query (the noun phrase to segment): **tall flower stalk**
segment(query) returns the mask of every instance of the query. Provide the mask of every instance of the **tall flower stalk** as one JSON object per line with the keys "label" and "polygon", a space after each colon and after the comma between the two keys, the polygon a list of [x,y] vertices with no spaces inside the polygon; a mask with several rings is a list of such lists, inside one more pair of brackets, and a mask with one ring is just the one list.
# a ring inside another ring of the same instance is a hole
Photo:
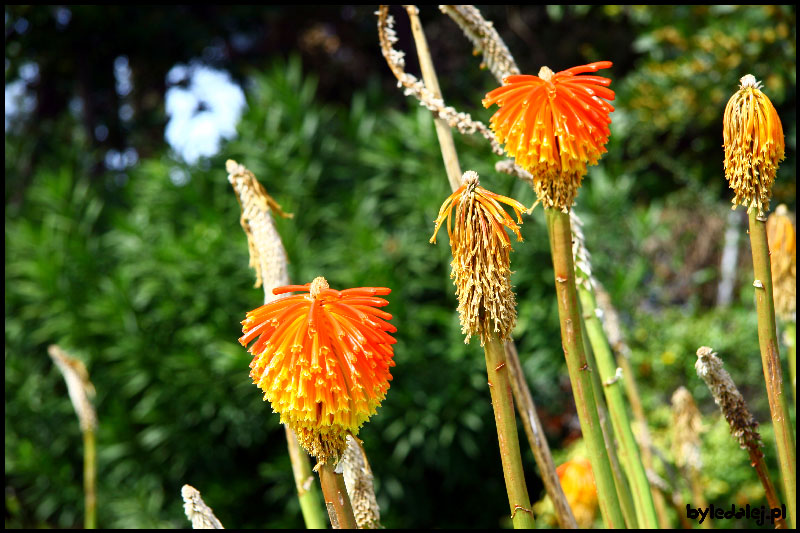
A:
{"label": "tall flower stalk", "polygon": [[[414,81],[412,76],[404,72],[403,53],[392,48],[395,41],[391,18],[388,14],[387,6],[381,6],[378,12],[379,38],[383,54],[402,87],[419,98],[431,98],[421,102],[433,112],[436,129],[448,179],[454,193],[461,185],[461,171],[453,140],[451,126],[465,132],[471,128],[488,135],[495,151],[502,152],[486,126],[463,118],[469,116],[444,107],[436,73],[416,7],[409,4],[406,8],[410,21],[424,84]],[[560,484],[553,459],[527,383],[513,339],[509,338],[504,344],[510,381],[515,405],[531,448],[547,493],[551,498],[559,525],[566,529],[574,529],[578,527]],[[520,73],[513,59],[491,23],[487,22],[473,5],[443,5],[439,8],[456,22],[479,50],[483,51],[486,64],[496,77]],[[453,121],[454,117],[463,117]]]}
{"label": "tall flower stalk", "polygon": [[655,506],[644,466],[633,434],[621,381],[628,379],[616,365],[612,352],[600,321],[600,312],[596,302],[588,252],[585,247],[579,218],[571,211],[577,292],[583,312],[586,331],[596,362],[614,433],[617,442],[620,461],[630,483],[637,520],[642,528],[655,529],[659,527]]}
{"label": "tall flower stalk", "polygon": [[625,527],[624,517],[617,498],[617,491],[599,419],[582,337],[581,318],[577,296],[572,250],[572,233],[568,214],[588,165],[595,164],[604,152],[609,133],[610,113],[614,108],[604,100],[613,100],[614,92],[607,88],[611,80],[590,74],[611,66],[611,62],[604,61],[576,67],[557,73],[543,66],[538,76],[514,75],[504,78],[504,85],[488,93],[483,101],[485,108],[495,104],[500,108],[492,117],[490,123],[498,141],[503,144],[507,153],[515,158],[516,164],[531,173],[538,202],[544,205],[550,238],[563,347],[582,430],[586,441],[598,490],[601,512],[607,527],[616,528]]}
{"label": "tall flower stalk", "polygon": [[[515,528],[531,528],[535,526],[523,470],[511,389],[505,357],[504,341],[508,338],[516,322],[516,302],[510,283],[509,255],[511,248],[510,239],[505,230],[510,229],[522,241],[518,224],[522,223],[521,214],[526,208],[515,200],[499,195],[480,187],[477,173],[468,170],[463,177],[463,185],[447,198],[440,209],[431,243],[435,243],[437,234],[442,225],[446,223],[453,257],[451,276],[454,280],[459,302],[458,310],[466,343],[473,335],[479,337],[484,348],[488,379],[498,436],[502,464],[512,520]],[[500,204],[505,204],[513,209],[517,217],[516,224]]]}
{"label": "tall flower stalk", "polygon": [[755,296],[758,320],[758,334],[764,375],[776,441],[789,522],[792,528],[796,526],[796,450],[783,383],[781,363],[779,355],[769,248],[767,239],[765,211],[769,208],[772,187],[780,161],[784,158],[784,137],[780,120],[770,100],[760,89],[761,84],[750,74],[741,78],[740,88],[730,99],[725,110],[723,128],[725,155],[725,174],[734,193],[733,206],[742,205],[748,208],[750,241],[753,260]]}
{"label": "tall flower stalk", "polygon": [[667,512],[665,498],[660,486],[651,482],[649,473],[653,473],[652,440],[636,382],[635,375],[630,360],[630,350],[622,335],[621,329],[616,311],[611,304],[610,297],[599,282],[595,279],[593,284],[598,304],[598,310],[603,317],[602,325],[608,342],[616,353],[616,361],[622,375],[622,381],[637,427],[635,431],[643,465],[648,479],[658,520],[659,528],[664,529],[670,529],[671,525]]}
{"label": "tall flower stalk", "polygon": [[97,415],[90,399],[95,395],[95,388],[89,379],[89,375],[86,367],[81,360],[71,356],[57,345],[50,345],[48,350],[49,355],[62,374],[66,382],[70,399],[78,417],[84,444],[84,500],[85,508],[84,529],[96,529],[96,448],[95,433],[97,426]]}
{"label": "tall flower stalk", "polygon": [[[289,284],[287,256],[273,219],[273,214],[289,219],[292,215],[284,212],[281,207],[266,191],[251,171],[233,160],[227,160],[226,167],[229,179],[241,208],[240,223],[247,238],[251,267],[255,270],[256,278],[255,287],[263,287],[265,305],[279,297],[271,293],[274,288]],[[302,515],[307,529],[324,529],[327,525],[320,503],[319,486],[315,483],[308,457],[289,426],[284,426],[290,460]]]}

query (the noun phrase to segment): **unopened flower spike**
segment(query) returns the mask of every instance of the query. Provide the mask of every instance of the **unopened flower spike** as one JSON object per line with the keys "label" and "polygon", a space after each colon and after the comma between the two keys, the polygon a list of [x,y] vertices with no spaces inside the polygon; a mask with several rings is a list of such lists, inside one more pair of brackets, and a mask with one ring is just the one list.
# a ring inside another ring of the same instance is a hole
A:
{"label": "unopened flower spike", "polygon": [[[431,243],[435,243],[437,233],[446,220],[453,258],[451,276],[455,281],[459,303],[458,308],[462,329],[468,343],[472,335],[480,335],[482,346],[487,337],[494,333],[502,340],[508,338],[516,323],[516,300],[510,284],[509,254],[511,249],[511,240],[503,227],[510,229],[522,242],[519,226],[522,222],[521,215],[526,209],[519,201],[493,193],[480,186],[478,173],[468,170],[462,177],[462,186],[446,199],[440,209]],[[510,206],[516,214],[517,222],[502,208],[501,203]]]}
{"label": "unopened flower spike", "polygon": [[392,315],[378,308],[388,305],[386,300],[377,296],[388,295],[392,290],[382,287],[360,287],[340,291],[331,289],[324,277],[316,277],[312,283],[279,287],[273,290],[275,295],[293,292],[304,292],[279,299],[249,312],[243,322],[243,336],[238,340],[243,346],[259,338],[248,350],[254,355],[250,374],[284,424],[294,430],[301,445],[322,464],[336,464],[346,450],[348,433],[357,434],[360,427],[376,410],[384,398],[392,378],[389,369],[394,366],[392,345],[397,341],[389,334],[397,330],[390,322]]}
{"label": "unopened flower spike", "polygon": [[725,110],[723,126],[723,134],[725,154],[724,166],[729,185],[734,191],[733,208],[740,204],[747,207],[748,212],[755,207],[760,217],[769,207],[772,187],[780,161],[784,159],[784,136],[781,122],[773,105],[769,99],[761,90],[761,84],[753,75],[747,74],[740,79],[740,88],[729,100]]}
{"label": "unopened flower spike", "polygon": [[612,80],[594,75],[583,75],[613,66],[608,60],[571,68],[557,73],[543,66],[537,75],[514,75],[504,78],[504,85],[488,93],[481,103],[487,108],[494,104],[500,107],[490,120],[490,125],[498,141],[505,144],[505,151],[515,158],[516,164],[532,174],[534,189],[540,202],[547,208],[555,207],[565,211],[571,207],[588,165],[595,165],[603,153],[610,134],[609,125],[611,121],[609,114],[615,110],[606,100],[614,100],[615,92],[608,88]]}

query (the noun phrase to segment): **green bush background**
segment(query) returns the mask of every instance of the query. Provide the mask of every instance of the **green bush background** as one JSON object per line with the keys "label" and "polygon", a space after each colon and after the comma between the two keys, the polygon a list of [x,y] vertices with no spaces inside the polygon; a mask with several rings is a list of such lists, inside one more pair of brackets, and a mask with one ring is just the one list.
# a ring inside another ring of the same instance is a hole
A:
{"label": "green bush background", "polygon": [[[198,488],[226,527],[301,527],[282,428],[248,377],[249,356],[237,342],[244,313],[260,304],[235,201],[223,164],[229,157],[247,165],[293,218],[276,221],[290,259],[290,277],[301,284],[323,274],[334,287],[387,286],[397,341],[392,386],[379,412],[360,432],[373,467],[384,526],[391,527],[496,527],[509,525],[483,357],[476,340],[465,346],[459,327],[446,238],[428,245],[438,207],[449,193],[429,112],[402,97],[374,48],[375,75],[343,99],[319,99],[317,82],[328,83],[292,53],[248,72],[247,106],[235,140],[225,143],[219,155],[190,168],[174,159],[162,142],[125,173],[94,170],[100,153],[76,119],[64,113],[33,136],[15,129],[6,133],[5,465],[6,527],[76,527],[82,523],[82,451],[80,434],[63,380],[46,354],[47,344],[58,343],[86,362],[98,394],[98,522],[101,527],[187,527],[178,490],[186,482]],[[761,375],[749,270],[749,247],[742,230],[736,299],[728,308],[713,306],[723,223],[730,199],[722,170],[721,123],[724,106],[744,73],[755,73],[778,109],[786,135],[786,154],[775,189],[776,200],[796,205],[796,36],[794,7],[553,7],[542,11],[542,39],[562,33],[552,56],[572,60],[558,67],[620,56],[621,75],[611,74],[617,95],[609,152],[589,173],[574,209],[583,217],[596,276],[607,287],[622,317],[645,406],[660,450],[670,462],[669,398],[677,386],[687,386],[708,418],[703,448],[709,500],[720,503],[763,503],[757,482],[694,371],[694,351],[702,344],[715,347],[761,422],[769,465],[777,469]],[[559,459],[576,435],[574,408],[563,362],[548,245],[540,208],[523,223],[524,243],[514,245],[512,264],[519,318],[515,335],[527,377]],[[463,169],[477,170],[484,186],[531,206],[535,197],[526,184],[492,171],[496,159],[480,138],[455,138]],[[443,77],[443,90],[460,108],[488,120],[479,98],[495,84],[463,47],[459,75]],[[503,34],[524,70],[534,71],[536,54],[504,29]],[[524,459],[533,500],[542,493],[531,454],[523,442]],[[488,11],[498,28],[505,28],[513,11]],[[189,173],[190,182],[178,187],[168,177],[178,169]],[[6,79],[17,67],[7,48]],[[675,486],[689,500],[684,483]],[[601,26],[613,28],[604,40]]]}

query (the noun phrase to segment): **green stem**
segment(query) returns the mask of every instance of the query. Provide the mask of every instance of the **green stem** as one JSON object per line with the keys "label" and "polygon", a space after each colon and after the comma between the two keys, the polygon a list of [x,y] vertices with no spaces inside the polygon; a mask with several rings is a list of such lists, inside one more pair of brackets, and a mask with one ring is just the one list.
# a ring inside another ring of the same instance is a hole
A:
{"label": "green stem", "polygon": [[601,324],[598,318],[596,301],[593,292],[582,283],[577,289],[583,311],[587,333],[597,364],[616,439],[619,444],[619,455],[631,486],[638,520],[641,527],[651,529],[659,528],[655,507],[646,474],[630,423],[623,394],[621,379],[630,379],[624,374],[620,380],[616,375],[616,367],[612,353]]}
{"label": "green stem", "polygon": [[85,529],[96,529],[96,450],[94,429],[87,429],[83,432],[84,448],[84,485],[85,507]]}
{"label": "green stem", "polygon": [[514,402],[532,451],[540,472],[540,476],[545,486],[546,491],[552,502],[559,526],[563,529],[578,529],[578,525],[575,519],[564,494],[545,435],[542,425],[535,408],[531,393],[524,378],[524,374],[514,342],[510,339],[505,342],[505,351]]}
{"label": "green stem", "polygon": [[[635,376],[630,360],[624,353],[620,353],[616,360],[622,371],[624,377],[623,382],[638,428],[639,437],[638,441],[641,448],[641,456],[646,472],[654,470],[651,448],[652,441],[636,383]],[[668,516],[666,498],[658,487],[650,485],[658,518],[659,529],[671,529],[672,525]]]}
{"label": "green stem", "polygon": [[303,450],[292,430],[284,425],[289,454],[302,515],[307,529],[327,529],[327,523],[320,504],[320,492],[318,486],[315,482],[307,453]]}
{"label": "green stem", "polygon": [[777,446],[784,494],[790,526],[796,528],[796,454],[794,438],[790,424],[790,419],[783,387],[781,363],[779,358],[778,345],[773,296],[773,284],[771,276],[769,252],[767,241],[765,217],[759,217],[755,209],[751,209],[749,216],[749,229],[755,279],[754,283],[758,322],[758,334],[764,375]]}
{"label": "green stem", "polygon": [[639,514],[636,509],[627,478],[620,466],[620,461],[617,454],[619,440],[616,429],[612,426],[610,414],[605,401],[603,387],[595,358],[586,334],[585,322],[582,320],[582,337],[584,347],[589,347],[585,350],[588,367],[595,370],[589,371],[600,424],[602,430],[609,462],[614,480],[617,496],[627,529],[640,529]]}
{"label": "green stem", "polygon": [[490,392],[495,418],[502,464],[513,524],[515,529],[529,529],[535,526],[523,470],[511,386],[509,380],[504,345],[493,333],[489,338],[485,339],[484,348]]}
{"label": "green stem", "polygon": [[335,529],[358,529],[349,497],[346,488],[343,475],[335,473],[331,465],[326,463],[319,467],[319,472],[320,482],[332,528]]}
{"label": "green stem", "polygon": [[582,340],[579,309],[577,299],[572,251],[572,237],[569,215],[557,209],[545,209],[551,244],[559,316],[561,325],[562,347],[564,352],[582,431],[589,453],[596,484],[600,509],[607,528],[625,528],[625,521],[617,498],[614,480],[596,407],[588,364]]}

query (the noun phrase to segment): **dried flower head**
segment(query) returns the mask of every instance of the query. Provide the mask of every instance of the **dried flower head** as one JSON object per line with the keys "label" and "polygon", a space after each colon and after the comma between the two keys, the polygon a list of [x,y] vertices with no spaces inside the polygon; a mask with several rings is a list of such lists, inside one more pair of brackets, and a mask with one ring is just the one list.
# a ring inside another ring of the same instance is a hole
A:
{"label": "dried flower head", "polygon": [[51,358],[63,375],[67,385],[68,393],[79,420],[81,431],[95,430],[97,426],[97,416],[91,400],[95,395],[95,389],[89,378],[88,370],[82,361],[70,355],[57,345],[50,345],[47,350]]}
{"label": "dried flower head", "polygon": [[[479,186],[478,174],[473,171],[466,171],[462,177],[463,185],[447,198],[440,209],[431,243],[435,243],[437,234],[442,224],[446,221],[453,256],[451,276],[455,281],[462,332],[466,335],[465,344],[474,335],[480,335],[482,345],[494,333],[502,340],[508,338],[516,322],[516,302],[510,283],[509,255],[511,248],[510,239],[503,226],[509,228],[522,241],[518,224],[522,224],[521,213],[525,208],[522,204],[510,198],[496,194]],[[511,206],[517,217],[517,224],[499,204]],[[455,219],[451,229],[454,207]]]}
{"label": "dried flower head", "polygon": [[775,311],[778,316],[787,321],[795,319],[796,307],[796,233],[786,205],[782,204],[768,218],[766,224],[767,237],[770,255]]}
{"label": "dried flower head", "polygon": [[272,288],[289,284],[287,266],[288,262],[286,254],[272,217],[272,212],[287,219],[293,216],[284,212],[281,207],[266,191],[250,170],[233,160],[227,160],[226,165],[228,179],[234,190],[241,208],[240,223],[247,236],[251,267],[255,269],[257,279],[254,287],[264,286],[265,301],[273,300]]}
{"label": "dried flower head", "polygon": [[755,77],[749,74],[740,79],[740,88],[729,100],[724,113],[723,132],[725,155],[724,166],[729,185],[734,191],[733,208],[740,204],[748,208],[748,212],[756,207],[760,215],[769,208],[772,187],[779,164],[784,158],[784,135],[779,117],[769,98],[761,90],[761,83],[756,81]]}
{"label": "dried flower head", "polygon": [[184,501],[184,510],[187,517],[192,524],[192,529],[225,529],[214,514],[212,509],[204,502],[199,491],[190,485],[184,484],[181,490],[181,494]]}
{"label": "dried flower head", "polygon": [[358,438],[348,435],[347,440],[347,448],[341,463],[345,483],[357,524],[360,529],[382,529],[380,522],[380,511],[375,494],[373,479],[374,479],[366,454]]}
{"label": "dried flower head", "polygon": [[345,451],[347,432],[357,433],[359,428],[376,410],[385,396],[392,378],[388,369],[394,365],[392,345],[397,341],[389,334],[397,330],[388,322],[393,316],[377,308],[388,305],[387,300],[375,296],[390,294],[391,290],[383,287],[360,287],[340,291],[331,289],[324,278],[318,276],[312,283],[280,287],[273,290],[276,295],[296,291],[308,292],[278,299],[248,313],[243,323],[243,336],[238,340],[243,346],[258,338],[248,351],[254,355],[250,375],[281,418],[295,433],[301,445],[322,464],[329,462],[336,464]]}
{"label": "dried flower head", "polygon": [[736,387],[729,374],[723,367],[722,361],[710,347],[700,347],[696,353],[698,358],[695,365],[698,376],[707,384],[717,405],[718,405],[729,424],[731,433],[738,441],[742,449],[752,448],[755,452],[762,444],[760,436],[757,430],[759,424],[747,407],[741,394]]}
{"label": "dried flower head", "polygon": [[598,506],[598,498],[590,461],[582,456],[566,462],[557,467],[556,472],[560,480],[563,491],[578,524],[582,528],[589,528],[594,521]]}
{"label": "dried flower head", "polygon": [[676,465],[698,471],[702,468],[700,452],[700,434],[703,429],[701,415],[691,394],[685,387],[681,386],[674,393],[672,397],[673,431],[673,451]]}
{"label": "dried flower head", "polygon": [[608,114],[615,110],[606,100],[613,100],[616,94],[608,88],[612,80],[594,75],[580,75],[611,67],[612,62],[604,61],[580,66],[554,73],[547,67],[542,67],[538,75],[515,75],[504,78],[504,85],[488,93],[482,103],[486,107],[496,104],[501,108],[491,117],[490,124],[498,141],[505,144],[505,151],[515,158],[516,164],[532,174],[534,189],[540,202],[546,207],[556,207],[566,211],[571,207],[588,165],[596,164],[603,153],[610,134],[609,125],[611,120]]}

